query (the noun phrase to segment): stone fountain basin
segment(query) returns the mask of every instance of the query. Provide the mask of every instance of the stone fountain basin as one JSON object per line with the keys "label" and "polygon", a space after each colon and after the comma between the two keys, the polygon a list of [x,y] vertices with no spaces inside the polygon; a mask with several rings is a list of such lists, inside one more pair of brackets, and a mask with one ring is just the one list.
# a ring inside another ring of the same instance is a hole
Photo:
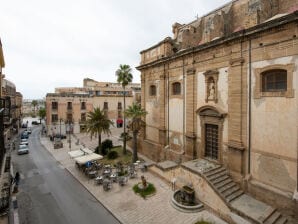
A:
{"label": "stone fountain basin", "polygon": [[196,200],[194,205],[186,205],[180,204],[177,200],[176,202],[175,196],[181,192],[181,190],[176,190],[178,191],[175,191],[171,199],[171,203],[173,207],[182,212],[191,213],[197,212],[202,210],[204,208],[202,203],[200,201]]}

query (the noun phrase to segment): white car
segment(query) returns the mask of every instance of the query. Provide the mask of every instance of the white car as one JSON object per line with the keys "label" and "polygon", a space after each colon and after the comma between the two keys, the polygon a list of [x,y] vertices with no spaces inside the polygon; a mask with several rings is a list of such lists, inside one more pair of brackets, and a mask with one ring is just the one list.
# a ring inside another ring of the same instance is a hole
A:
{"label": "white car", "polygon": [[27,129],[27,133],[30,134],[32,133],[31,127],[28,127]]}
{"label": "white car", "polygon": [[17,154],[18,152],[18,155],[24,154],[28,154],[29,153],[29,149],[27,145],[19,145],[19,148]]}
{"label": "white car", "polygon": [[21,145],[28,145],[29,144],[28,139],[21,139],[20,144]]}

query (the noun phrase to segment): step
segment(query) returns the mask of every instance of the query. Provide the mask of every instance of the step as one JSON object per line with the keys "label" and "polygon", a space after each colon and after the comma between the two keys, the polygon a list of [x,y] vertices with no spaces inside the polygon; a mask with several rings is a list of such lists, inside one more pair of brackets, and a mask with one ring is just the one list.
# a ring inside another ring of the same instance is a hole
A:
{"label": "step", "polygon": [[262,224],[263,223],[276,211],[276,209],[272,207],[268,207],[264,212],[262,216],[262,217],[259,218],[259,220]]}
{"label": "step", "polygon": [[204,174],[207,178],[213,175],[223,171],[225,171],[227,170],[223,167],[219,167],[221,168],[213,170],[206,172],[208,173],[204,173]]}
{"label": "step", "polygon": [[239,190],[240,190],[239,186],[235,186],[231,188],[230,189],[225,191],[225,192],[222,193],[222,195],[226,198]]}
{"label": "step", "polygon": [[230,178],[228,179],[214,185],[217,189],[218,189],[228,184],[233,183],[234,183],[232,179]]}
{"label": "step", "polygon": [[266,224],[274,224],[276,220],[277,221],[281,216],[281,214],[277,211],[276,211],[272,214],[271,215],[268,219],[265,219],[267,220],[263,223]]}
{"label": "step", "polygon": [[287,222],[287,218],[283,216],[282,216],[273,224],[286,224]]}
{"label": "step", "polygon": [[209,177],[206,178],[210,181],[211,181],[225,175],[227,175],[227,171],[223,170],[225,171],[222,171]]}
{"label": "step", "polygon": [[203,174],[206,176],[211,173],[213,172],[217,172],[216,171],[223,168],[222,166],[218,166],[218,167],[205,171]]}
{"label": "step", "polygon": [[217,190],[221,193],[222,193],[227,190],[237,185],[236,184],[235,182],[229,182],[229,183],[220,187],[217,187]]}
{"label": "step", "polygon": [[274,211],[274,213],[273,213],[266,219],[264,223],[267,224],[272,224],[276,222],[280,217],[281,219],[281,215],[278,211]]}
{"label": "step", "polygon": [[218,178],[211,181],[209,181],[213,184],[215,184],[225,180],[230,179],[230,177],[226,175],[225,175],[223,176],[222,176]]}
{"label": "step", "polygon": [[239,190],[228,196],[226,199],[227,202],[230,202],[241,196],[243,193],[243,192],[240,188]]}

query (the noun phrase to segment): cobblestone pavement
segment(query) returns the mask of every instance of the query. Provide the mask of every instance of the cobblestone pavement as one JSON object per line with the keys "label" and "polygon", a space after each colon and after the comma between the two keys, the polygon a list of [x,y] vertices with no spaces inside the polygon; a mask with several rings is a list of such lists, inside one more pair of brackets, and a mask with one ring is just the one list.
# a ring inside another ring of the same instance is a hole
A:
{"label": "cobblestone pavement", "polygon": [[[208,211],[204,210],[197,213],[183,213],[173,208],[170,202],[173,192],[168,184],[161,179],[150,172],[142,173],[138,170],[138,177],[134,179],[130,179],[125,187],[120,187],[117,183],[113,183],[112,189],[108,192],[104,191],[102,186],[94,184],[94,181],[89,179],[79,170],[75,166],[75,162],[71,159],[67,153],[69,150],[66,140],[64,140],[64,148],[58,149],[53,149],[53,144],[47,137],[41,137],[41,142],[60,164],[65,168],[83,185],[93,194],[95,198],[99,201],[117,217],[122,223],[129,224],[163,224],[167,223],[184,224],[192,224],[199,220],[205,220],[217,224],[226,224],[226,223]],[[134,193],[132,189],[132,186],[140,181],[140,175],[144,175],[148,182],[153,183],[157,190],[156,194],[146,199],[144,199]],[[82,134],[77,135],[81,143],[85,143],[85,145],[91,149],[95,148],[97,141],[97,139],[90,140],[89,136]],[[78,149],[82,146],[73,144],[72,150]],[[114,133],[113,141],[117,141],[117,135]],[[73,137],[72,142],[77,141]]]}

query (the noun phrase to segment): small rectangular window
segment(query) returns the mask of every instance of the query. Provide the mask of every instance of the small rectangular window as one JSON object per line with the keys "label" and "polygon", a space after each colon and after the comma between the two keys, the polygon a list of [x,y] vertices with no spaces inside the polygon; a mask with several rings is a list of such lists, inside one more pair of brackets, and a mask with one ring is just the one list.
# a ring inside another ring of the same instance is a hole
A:
{"label": "small rectangular window", "polygon": [[67,108],[68,110],[72,110],[72,102],[67,102]]}
{"label": "small rectangular window", "polygon": [[108,110],[108,102],[104,102],[104,110]]}
{"label": "small rectangular window", "polygon": [[52,102],[52,108],[53,110],[57,110],[58,108],[58,102]]}
{"label": "small rectangular window", "polygon": [[52,114],[52,122],[58,122],[58,115],[56,114]]}
{"label": "small rectangular window", "polygon": [[84,110],[86,109],[86,102],[81,102],[81,109]]}

